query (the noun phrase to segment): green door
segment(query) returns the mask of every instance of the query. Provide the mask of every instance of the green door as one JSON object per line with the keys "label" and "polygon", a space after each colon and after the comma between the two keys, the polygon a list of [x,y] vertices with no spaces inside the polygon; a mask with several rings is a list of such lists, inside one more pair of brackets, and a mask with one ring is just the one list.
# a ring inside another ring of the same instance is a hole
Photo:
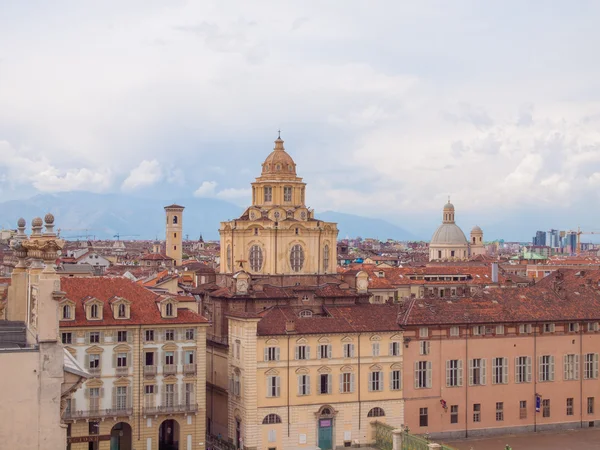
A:
{"label": "green door", "polygon": [[319,424],[318,447],[322,450],[332,450],[332,419],[320,419]]}
{"label": "green door", "polygon": [[118,436],[114,435],[112,435],[110,441],[110,450],[119,450],[119,447]]}

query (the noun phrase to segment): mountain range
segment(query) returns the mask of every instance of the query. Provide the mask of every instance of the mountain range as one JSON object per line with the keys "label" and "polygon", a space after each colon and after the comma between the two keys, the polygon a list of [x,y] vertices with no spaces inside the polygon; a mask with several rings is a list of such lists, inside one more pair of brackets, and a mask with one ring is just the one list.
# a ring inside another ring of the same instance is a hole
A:
{"label": "mountain range", "polygon": [[[0,226],[6,229],[15,229],[18,217],[24,217],[29,225],[32,219],[37,216],[43,217],[47,212],[54,213],[56,228],[61,230],[61,236],[67,239],[112,239],[118,237],[124,239],[163,239],[165,231],[163,206],[174,202],[185,206],[184,217],[184,233],[191,239],[197,239],[201,235],[208,240],[215,240],[219,238],[218,230],[220,222],[239,217],[243,211],[241,207],[220,199],[189,197],[166,201],[162,198],[144,198],[125,193],[117,194],[98,194],[86,192],[68,192],[57,194],[40,194],[28,199],[7,201],[0,203]],[[418,239],[413,234],[402,228],[384,220],[330,211],[315,213],[319,219],[338,223],[339,238],[362,236],[382,239],[411,240]]]}

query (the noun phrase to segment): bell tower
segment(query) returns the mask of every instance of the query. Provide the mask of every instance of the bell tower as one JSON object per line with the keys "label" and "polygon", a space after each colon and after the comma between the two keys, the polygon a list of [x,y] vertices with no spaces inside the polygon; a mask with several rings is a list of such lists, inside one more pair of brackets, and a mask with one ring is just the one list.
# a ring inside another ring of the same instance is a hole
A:
{"label": "bell tower", "polygon": [[173,258],[176,266],[180,266],[182,263],[182,230],[183,214],[184,206],[173,204],[164,207],[166,215],[166,256]]}

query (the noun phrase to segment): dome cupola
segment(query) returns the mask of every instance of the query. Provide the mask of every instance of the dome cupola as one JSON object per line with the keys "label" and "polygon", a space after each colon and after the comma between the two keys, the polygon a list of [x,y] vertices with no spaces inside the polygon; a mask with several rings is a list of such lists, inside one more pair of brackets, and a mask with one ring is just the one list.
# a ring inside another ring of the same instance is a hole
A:
{"label": "dome cupola", "polygon": [[291,177],[296,178],[296,165],[290,155],[285,151],[284,142],[278,134],[278,138],[275,141],[275,145],[273,150],[267,157],[262,165],[262,176]]}

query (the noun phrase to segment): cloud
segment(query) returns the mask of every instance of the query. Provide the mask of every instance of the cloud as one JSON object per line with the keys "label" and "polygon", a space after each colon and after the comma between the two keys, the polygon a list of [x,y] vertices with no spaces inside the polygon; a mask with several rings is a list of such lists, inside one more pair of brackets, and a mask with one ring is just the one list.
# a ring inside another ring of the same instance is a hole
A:
{"label": "cloud", "polygon": [[217,182],[213,181],[203,181],[202,183],[194,193],[194,196],[199,197],[214,197],[217,185]]}
{"label": "cloud", "polygon": [[151,160],[144,160],[135,168],[131,170],[128,177],[123,182],[120,189],[127,190],[133,190],[153,185],[160,181],[163,177],[163,172],[160,163],[155,159]]}

